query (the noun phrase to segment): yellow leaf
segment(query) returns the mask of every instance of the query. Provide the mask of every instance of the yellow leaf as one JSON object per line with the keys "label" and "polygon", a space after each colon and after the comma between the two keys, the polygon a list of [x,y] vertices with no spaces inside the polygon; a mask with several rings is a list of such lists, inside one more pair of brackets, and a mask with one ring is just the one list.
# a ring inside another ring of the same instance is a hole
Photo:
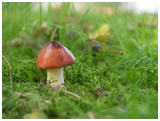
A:
{"label": "yellow leaf", "polygon": [[38,110],[35,110],[30,113],[25,115],[24,118],[25,119],[46,119],[47,117],[44,113]]}
{"label": "yellow leaf", "polygon": [[109,30],[109,25],[107,24],[103,24],[100,28],[93,33],[89,33],[89,37],[92,41],[94,39],[102,43],[107,43],[110,35]]}

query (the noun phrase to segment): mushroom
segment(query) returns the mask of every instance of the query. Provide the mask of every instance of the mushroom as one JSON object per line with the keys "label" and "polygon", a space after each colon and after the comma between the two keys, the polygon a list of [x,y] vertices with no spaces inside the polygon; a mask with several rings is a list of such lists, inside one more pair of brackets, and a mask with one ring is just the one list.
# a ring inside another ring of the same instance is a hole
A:
{"label": "mushroom", "polygon": [[55,41],[51,42],[49,42],[44,48],[43,47],[39,53],[38,58],[36,64],[36,66],[40,67],[42,69],[47,69],[47,83],[49,83],[54,90],[58,90],[59,88],[63,88],[64,86],[63,68],[63,67],[71,65],[75,63],[75,59],[71,52],[65,47],[59,43]]}

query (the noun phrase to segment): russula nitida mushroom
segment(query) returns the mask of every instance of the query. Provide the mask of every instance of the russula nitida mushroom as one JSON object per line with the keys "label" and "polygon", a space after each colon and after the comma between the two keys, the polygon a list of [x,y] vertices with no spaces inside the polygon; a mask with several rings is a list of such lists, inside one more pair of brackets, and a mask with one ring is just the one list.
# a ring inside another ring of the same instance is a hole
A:
{"label": "russula nitida mushroom", "polygon": [[75,59],[71,52],[65,47],[59,43],[55,41],[51,42],[49,42],[44,48],[43,47],[39,53],[38,58],[36,64],[36,66],[40,67],[42,69],[47,69],[47,83],[49,83],[54,90],[56,90],[64,86],[63,68],[63,67],[71,65],[75,63]]}

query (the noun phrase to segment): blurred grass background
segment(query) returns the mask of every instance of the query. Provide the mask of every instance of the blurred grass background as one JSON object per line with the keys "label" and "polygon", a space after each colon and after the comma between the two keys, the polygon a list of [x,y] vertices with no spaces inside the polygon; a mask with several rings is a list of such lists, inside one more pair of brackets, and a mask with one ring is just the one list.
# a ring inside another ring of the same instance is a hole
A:
{"label": "blurred grass background", "polygon": [[[44,11],[43,3],[8,3],[3,2],[2,7],[2,53],[8,60],[12,68],[13,85],[10,84],[10,71],[7,62],[2,58],[2,112],[3,112],[2,116],[4,119],[13,118],[158,118],[158,29],[157,25],[158,21],[158,14],[145,13],[137,14],[131,11],[126,11],[119,9],[120,3],[85,3],[83,7],[78,4],[79,8],[78,11],[73,3],[63,3],[57,7],[53,7],[54,3],[49,3],[47,9]],[[48,85],[46,85],[46,70],[42,70],[36,67],[35,65],[38,54],[41,48],[49,41],[58,41],[70,50],[76,58],[76,64],[64,68],[65,85],[67,90],[79,95],[80,99],[71,95],[67,94],[62,90],[55,92],[52,91]],[[104,50],[120,50],[124,52],[123,56],[116,54],[99,52],[98,51],[94,57],[90,48],[85,55],[83,51],[92,40],[90,39],[89,34],[94,32],[100,28],[104,24],[109,26],[109,32],[108,39],[103,41],[98,40]],[[41,26],[46,24],[46,25],[44,33]]]}

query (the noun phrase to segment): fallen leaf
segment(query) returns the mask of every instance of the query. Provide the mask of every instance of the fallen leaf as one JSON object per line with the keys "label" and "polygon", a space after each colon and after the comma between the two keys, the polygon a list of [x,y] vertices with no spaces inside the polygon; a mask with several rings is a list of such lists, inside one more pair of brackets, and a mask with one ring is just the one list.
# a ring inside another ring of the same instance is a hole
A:
{"label": "fallen leaf", "polygon": [[88,111],[87,114],[89,119],[95,119],[95,118],[92,112],[90,111]]}
{"label": "fallen leaf", "polygon": [[12,39],[10,44],[13,46],[21,46],[23,44],[23,40],[21,38],[17,37]]}
{"label": "fallen leaf", "polygon": [[90,24],[92,23],[86,22],[84,26],[85,26],[84,29],[86,31],[92,30],[93,29],[93,25]]}
{"label": "fallen leaf", "polygon": [[24,117],[22,118],[27,119],[47,119],[47,115],[46,117],[45,113],[42,113],[44,112],[37,110],[32,111],[31,113],[24,115]]}
{"label": "fallen leaf", "polygon": [[47,27],[47,23],[45,22],[43,22],[41,26],[41,30],[42,32],[46,31]]}
{"label": "fallen leaf", "polygon": [[138,24],[137,22],[138,26],[143,26],[148,27],[155,28],[159,25],[157,24],[159,23],[155,22],[151,24],[152,23],[146,23],[138,22]]}
{"label": "fallen leaf", "polygon": [[110,37],[109,29],[109,25],[107,24],[103,24],[98,30],[93,33],[89,33],[89,37],[92,41],[94,39],[98,41],[100,41],[98,42],[105,44],[103,43],[108,43],[109,35]]}
{"label": "fallen leaf", "polygon": [[112,15],[113,13],[113,12],[112,8],[108,6],[104,6],[103,8],[102,6],[102,12],[103,14]]}

